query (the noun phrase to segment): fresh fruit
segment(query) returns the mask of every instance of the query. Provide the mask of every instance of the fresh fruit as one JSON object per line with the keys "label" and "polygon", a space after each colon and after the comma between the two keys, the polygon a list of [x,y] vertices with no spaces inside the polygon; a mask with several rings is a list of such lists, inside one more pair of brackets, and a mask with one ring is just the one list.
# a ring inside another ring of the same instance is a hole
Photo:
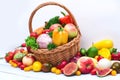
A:
{"label": "fresh fruit", "polygon": [[92,45],[99,49],[106,48],[112,48],[113,46],[113,41],[108,39],[104,40],[102,40],[95,43]]}
{"label": "fresh fruit", "polygon": [[63,69],[63,73],[68,76],[73,75],[78,69],[78,65],[76,63],[72,62],[68,63]]}
{"label": "fresh fruit", "polygon": [[81,75],[81,72],[79,70],[74,73],[78,76]]}
{"label": "fresh fruit", "polygon": [[59,46],[67,43],[68,41],[68,33],[64,28],[60,27],[57,28],[56,27],[53,31],[52,38],[53,43],[57,46]]}
{"label": "fresh fruit", "polygon": [[57,23],[55,24],[54,24],[50,26],[50,30],[54,30],[55,28],[62,27],[62,25]]}
{"label": "fresh fruit", "polygon": [[92,75],[96,75],[96,68],[95,68],[89,73]]}
{"label": "fresh fruit", "polygon": [[100,60],[96,66],[98,69],[106,69],[110,68],[112,64],[110,60],[104,58]]}
{"label": "fresh fruit", "polygon": [[87,51],[87,56],[94,58],[94,57],[98,55],[98,49],[95,47],[94,46],[90,47]]}
{"label": "fresh fruit", "polygon": [[120,60],[120,52],[115,52],[117,53],[112,53],[111,56],[112,60]]}
{"label": "fresh fruit", "polygon": [[30,54],[25,56],[24,56],[22,60],[22,62],[24,65],[28,66],[32,65],[35,60],[33,56]]}
{"label": "fresh fruit", "polygon": [[22,61],[22,58],[26,55],[22,53],[17,53],[15,54],[13,59],[18,61]]}
{"label": "fresh fruit", "polygon": [[30,33],[30,37],[34,37],[36,40],[38,36],[39,35],[35,32],[31,32],[33,33]]}
{"label": "fresh fruit", "polygon": [[43,28],[44,27],[41,27],[37,28],[34,32],[38,34],[38,35],[42,34]]}
{"label": "fresh fruit", "polygon": [[45,72],[49,72],[51,70],[52,66],[52,64],[48,63],[43,63],[42,66],[42,71]]}
{"label": "fresh fruit", "polygon": [[52,73],[55,73],[57,69],[56,67],[52,67],[51,70]]}
{"label": "fresh fruit", "polygon": [[38,61],[36,61],[34,62],[32,68],[33,66],[33,71],[36,72],[37,72],[41,71],[42,67],[42,63]]}
{"label": "fresh fruit", "polygon": [[59,75],[60,73],[61,75],[61,70],[60,69],[56,69],[55,74]]}
{"label": "fresh fruit", "polygon": [[80,53],[84,56],[85,56],[87,52],[85,48],[81,48],[80,51]]}
{"label": "fresh fruit", "polygon": [[93,60],[89,57],[80,57],[77,62],[77,64],[79,68],[79,70],[82,72],[80,73],[86,74],[91,72],[94,68],[94,64]]}
{"label": "fresh fruit", "polygon": [[60,69],[64,68],[64,66],[68,63],[66,62],[68,61],[64,60],[59,64],[58,63],[57,68]]}
{"label": "fresh fruit", "polygon": [[12,64],[10,65],[16,68],[17,66],[17,64],[11,60],[10,59],[9,64]]}
{"label": "fresh fruit", "polygon": [[111,60],[111,54],[108,48],[103,48],[99,50],[98,53],[99,55],[107,59]]}
{"label": "fresh fruit", "polygon": [[53,30],[49,29],[44,29],[42,32],[42,34],[47,34]]}
{"label": "fresh fruit", "polygon": [[117,71],[116,70],[112,70],[111,73],[112,76],[116,76],[117,75]]}
{"label": "fresh fruit", "polygon": [[65,13],[61,12],[64,16],[65,17],[61,17],[59,20],[62,25],[68,24],[69,23],[73,23],[72,17],[69,15],[65,15]]}
{"label": "fresh fruit", "polygon": [[68,33],[68,38],[73,38],[77,36],[78,32],[74,24],[70,23],[69,23],[65,25],[64,28]]}
{"label": "fresh fruit", "polygon": [[109,68],[105,68],[107,69],[98,69],[96,70],[97,76],[102,77],[106,76],[113,70]]}
{"label": "fresh fruit", "polygon": [[117,73],[120,73],[120,63],[118,62],[114,62],[111,67],[112,69],[117,71]]}

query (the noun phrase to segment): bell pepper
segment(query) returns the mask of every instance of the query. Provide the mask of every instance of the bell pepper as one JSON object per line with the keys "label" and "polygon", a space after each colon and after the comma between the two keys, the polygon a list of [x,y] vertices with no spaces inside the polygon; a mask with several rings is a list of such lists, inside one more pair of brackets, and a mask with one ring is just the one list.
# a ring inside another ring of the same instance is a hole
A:
{"label": "bell pepper", "polygon": [[99,55],[110,60],[111,60],[111,54],[109,50],[110,49],[104,48],[103,48],[99,50],[98,53]]}
{"label": "bell pepper", "polygon": [[56,28],[53,30],[52,38],[53,42],[56,46],[58,46],[64,44],[68,42],[68,33],[64,28],[60,27]]}

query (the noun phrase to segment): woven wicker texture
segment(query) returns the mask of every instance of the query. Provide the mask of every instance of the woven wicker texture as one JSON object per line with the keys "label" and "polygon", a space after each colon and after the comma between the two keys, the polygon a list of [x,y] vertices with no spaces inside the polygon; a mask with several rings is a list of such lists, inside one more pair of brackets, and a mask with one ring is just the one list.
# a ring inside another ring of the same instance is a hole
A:
{"label": "woven wicker texture", "polygon": [[78,50],[79,52],[80,44],[80,38],[81,34],[79,28],[75,19],[71,12],[63,5],[55,2],[48,2],[41,4],[36,7],[31,14],[29,20],[29,31],[30,33],[33,32],[32,25],[32,21],[35,14],[38,10],[41,10],[39,9],[45,6],[52,5],[58,6],[66,10],[66,11],[72,18],[74,22],[73,23],[76,27],[78,31],[78,33],[77,37],[76,37],[72,40],[66,44],[59,46],[56,48],[51,50],[45,49],[39,49],[35,50],[31,49],[30,51],[34,54],[35,58],[41,62],[44,63],[48,62],[54,65],[56,65],[62,61],[64,60],[68,60],[74,56],[77,52]]}

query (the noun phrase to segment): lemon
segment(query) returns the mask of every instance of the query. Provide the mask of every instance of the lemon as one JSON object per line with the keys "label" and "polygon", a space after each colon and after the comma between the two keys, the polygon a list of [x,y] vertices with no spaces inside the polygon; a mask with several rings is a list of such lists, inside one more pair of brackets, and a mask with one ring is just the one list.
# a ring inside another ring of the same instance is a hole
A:
{"label": "lemon", "polygon": [[33,67],[33,71],[37,72],[41,71],[42,67],[42,63],[38,61],[35,61],[32,66]]}
{"label": "lemon", "polygon": [[111,54],[109,50],[110,49],[104,48],[103,48],[99,50],[98,53],[100,55],[103,57],[108,59],[111,60]]}

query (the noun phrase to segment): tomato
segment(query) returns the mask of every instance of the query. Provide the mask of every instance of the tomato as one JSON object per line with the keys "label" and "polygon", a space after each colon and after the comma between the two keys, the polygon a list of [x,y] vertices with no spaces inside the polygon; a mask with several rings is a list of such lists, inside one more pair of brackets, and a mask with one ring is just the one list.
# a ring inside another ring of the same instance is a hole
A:
{"label": "tomato", "polygon": [[30,32],[30,37],[33,37],[37,39],[38,35],[36,32],[32,32],[31,34]]}
{"label": "tomato", "polygon": [[43,33],[48,33],[52,31],[52,29],[46,29],[41,32]]}
{"label": "tomato", "polygon": [[96,69],[93,69],[90,74],[92,75],[96,75]]}
{"label": "tomato", "polygon": [[4,58],[6,59],[5,60],[8,62],[12,59],[8,56]]}
{"label": "tomato", "polygon": [[8,52],[5,57],[5,60],[8,62],[13,59],[14,55],[14,52]]}
{"label": "tomato", "polygon": [[22,43],[21,46],[22,47],[26,47],[26,43]]}
{"label": "tomato", "polygon": [[58,63],[57,68],[60,69],[64,68],[64,67],[67,63],[68,62],[64,60],[59,64]]}

